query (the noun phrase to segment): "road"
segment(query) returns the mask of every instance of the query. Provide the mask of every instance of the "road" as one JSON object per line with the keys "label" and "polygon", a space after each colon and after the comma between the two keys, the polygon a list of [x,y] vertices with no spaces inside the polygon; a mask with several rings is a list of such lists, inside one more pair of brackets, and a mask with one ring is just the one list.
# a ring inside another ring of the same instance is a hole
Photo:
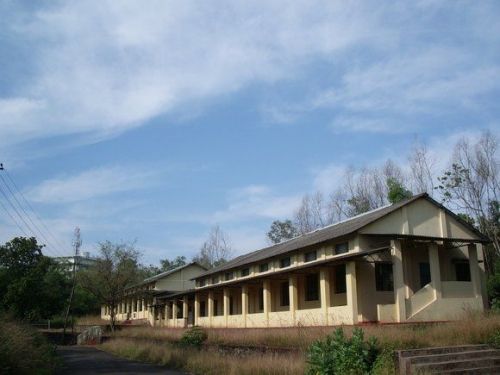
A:
{"label": "road", "polygon": [[58,371],[57,375],[73,375],[96,374],[116,375],[123,374],[135,374],[139,375],[148,374],[181,375],[185,375],[185,373],[173,370],[166,369],[165,367],[137,362],[132,361],[120,358],[99,350],[92,347],[78,346],[59,346],[56,351],[61,358],[63,363],[62,368]]}

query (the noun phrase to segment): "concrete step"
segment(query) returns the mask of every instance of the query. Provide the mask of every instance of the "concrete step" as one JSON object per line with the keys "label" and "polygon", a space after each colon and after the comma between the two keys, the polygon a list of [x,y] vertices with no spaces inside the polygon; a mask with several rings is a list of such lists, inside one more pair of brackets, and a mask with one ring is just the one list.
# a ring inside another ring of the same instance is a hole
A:
{"label": "concrete step", "polygon": [[406,370],[409,366],[413,366],[419,364],[427,364],[443,362],[457,361],[463,359],[471,360],[469,359],[493,358],[500,357],[500,350],[494,349],[483,349],[485,350],[480,350],[457,352],[438,354],[426,355],[411,357],[406,358]]}
{"label": "concrete step", "polygon": [[423,348],[419,349],[399,350],[398,353],[399,358],[405,358],[409,357],[426,355],[439,354],[459,352],[467,351],[482,350],[489,349],[488,345],[462,345],[458,346],[440,347]]}
{"label": "concrete step", "polygon": [[[400,374],[412,374],[412,364],[436,362],[443,362],[461,358],[467,359],[467,357],[464,358],[462,353],[467,353],[468,356],[483,356],[482,352],[485,352],[491,349],[486,345],[460,345],[462,346],[442,347],[438,347],[404,350],[397,351],[399,363]],[[457,356],[448,358],[445,355],[453,355],[452,354]],[[471,354],[476,352],[480,354]],[[439,356],[445,356],[440,358]]]}
{"label": "concrete step", "polygon": [[488,367],[479,367],[468,369],[443,371],[439,372],[439,374],[456,375],[465,375],[486,374],[490,374],[488,375],[496,374],[500,374],[500,366],[492,366]]}
{"label": "concrete step", "polygon": [[474,359],[464,359],[452,361],[446,361],[427,364],[418,364],[412,367],[412,373],[436,373],[440,374],[445,371],[460,370],[468,370],[480,367],[493,367],[500,366],[500,357],[484,357],[486,358]]}

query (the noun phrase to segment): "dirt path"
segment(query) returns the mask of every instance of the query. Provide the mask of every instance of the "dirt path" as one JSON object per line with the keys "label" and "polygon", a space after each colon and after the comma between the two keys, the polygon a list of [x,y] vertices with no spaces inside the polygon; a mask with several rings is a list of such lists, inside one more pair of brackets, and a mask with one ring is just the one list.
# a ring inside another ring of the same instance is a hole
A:
{"label": "dirt path", "polygon": [[169,370],[164,367],[155,365],[136,362],[120,358],[96,349],[92,347],[76,346],[59,346],[56,351],[61,358],[63,363],[61,370],[58,373],[58,375],[68,375],[99,374],[113,375],[124,374],[138,374],[136,375],[149,374],[184,375],[185,373],[173,370]]}

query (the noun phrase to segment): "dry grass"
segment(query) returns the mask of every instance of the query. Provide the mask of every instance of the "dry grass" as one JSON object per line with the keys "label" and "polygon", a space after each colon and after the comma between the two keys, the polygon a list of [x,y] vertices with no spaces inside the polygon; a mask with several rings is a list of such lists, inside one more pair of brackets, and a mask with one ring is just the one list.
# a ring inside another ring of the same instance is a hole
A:
{"label": "dry grass", "polygon": [[[366,337],[375,336],[383,346],[388,345],[398,348],[408,348],[485,343],[494,332],[500,331],[500,314],[488,313],[486,314],[468,314],[460,321],[444,323],[391,325],[368,325],[362,326]],[[207,343],[223,345],[259,346],[271,347],[305,349],[314,341],[324,337],[337,327],[293,327],[291,328],[244,329],[207,329],[208,336]],[[115,333],[115,337],[162,340],[175,342],[179,340],[183,333],[184,329],[178,329],[142,327],[130,327]],[[345,331],[348,335],[352,330],[352,326],[344,326]]]}
{"label": "dry grass", "polygon": [[45,338],[31,327],[0,314],[0,374],[52,374],[55,370],[58,364],[54,346],[48,343]]}
{"label": "dry grass", "polygon": [[102,318],[98,315],[88,315],[76,318],[76,325],[108,325],[109,321],[101,319]]}
{"label": "dry grass", "polygon": [[196,374],[226,374],[231,375],[260,374],[265,375],[304,374],[305,361],[303,356],[283,354],[252,354],[240,356],[224,355],[216,350],[200,351],[195,349],[175,347],[169,344],[159,345],[155,342],[143,342],[139,346],[134,339],[116,338],[101,345],[102,349],[123,357],[139,361],[156,363],[173,368],[178,368]]}

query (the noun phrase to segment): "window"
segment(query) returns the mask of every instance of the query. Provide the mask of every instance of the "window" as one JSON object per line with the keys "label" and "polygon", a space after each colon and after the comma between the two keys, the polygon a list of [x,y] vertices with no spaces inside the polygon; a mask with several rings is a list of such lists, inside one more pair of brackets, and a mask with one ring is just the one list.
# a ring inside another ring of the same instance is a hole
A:
{"label": "window", "polygon": [[199,286],[202,287],[206,285],[207,284],[207,280],[205,279],[203,279],[199,281]]}
{"label": "window", "polygon": [[455,263],[456,281],[471,281],[471,277],[470,270],[469,262],[466,260],[462,261],[456,261]]}
{"label": "window", "polygon": [[268,271],[269,267],[268,263],[264,263],[259,265],[259,272],[264,272]]}
{"label": "window", "polygon": [[290,257],[285,257],[287,258],[282,258],[280,261],[280,268],[285,268],[290,266],[291,262],[291,261]]}
{"label": "window", "polygon": [[343,242],[345,243],[340,243],[335,245],[335,255],[346,253],[348,252],[348,242]]}
{"label": "window", "polygon": [[290,305],[289,296],[289,283],[287,282],[282,282],[280,286],[280,306],[288,306]]}
{"label": "window", "polygon": [[375,268],[376,290],[379,291],[394,291],[393,274],[393,270],[392,263],[384,263],[380,262],[375,264]]}
{"label": "window", "polygon": [[313,261],[317,259],[317,251],[313,251],[305,253],[304,258],[304,262],[308,262]]}
{"label": "window", "polygon": [[218,314],[218,301],[219,300],[215,299],[213,301],[213,316],[217,316]]}
{"label": "window", "polygon": [[420,284],[420,288],[424,288],[423,287],[431,282],[430,265],[428,262],[421,262],[423,263],[419,263],[419,268]]}
{"label": "window", "polygon": [[200,301],[200,315],[201,317],[205,317],[206,315],[206,302],[204,301]]}
{"label": "window", "polygon": [[234,314],[233,307],[233,298],[234,297],[230,296],[229,301],[229,315],[233,315]]}
{"label": "window", "polygon": [[213,276],[215,277],[212,277],[211,283],[213,284],[217,284],[219,280],[218,281],[218,276]]}
{"label": "window", "polygon": [[306,275],[306,293],[305,300],[308,301],[315,301],[319,299],[319,281],[318,274],[316,273],[314,274],[310,274]]}
{"label": "window", "polygon": [[250,272],[249,268],[245,268],[241,270],[241,276],[243,277],[248,276]]}
{"label": "window", "polygon": [[346,268],[345,264],[341,264],[343,265],[339,265],[335,266],[335,293],[337,294],[346,293]]}
{"label": "window", "polygon": [[264,305],[263,288],[259,288],[259,310],[263,310],[264,306]]}
{"label": "window", "polygon": [[233,279],[233,272],[226,272],[225,275],[225,280],[228,281],[232,279]]}

